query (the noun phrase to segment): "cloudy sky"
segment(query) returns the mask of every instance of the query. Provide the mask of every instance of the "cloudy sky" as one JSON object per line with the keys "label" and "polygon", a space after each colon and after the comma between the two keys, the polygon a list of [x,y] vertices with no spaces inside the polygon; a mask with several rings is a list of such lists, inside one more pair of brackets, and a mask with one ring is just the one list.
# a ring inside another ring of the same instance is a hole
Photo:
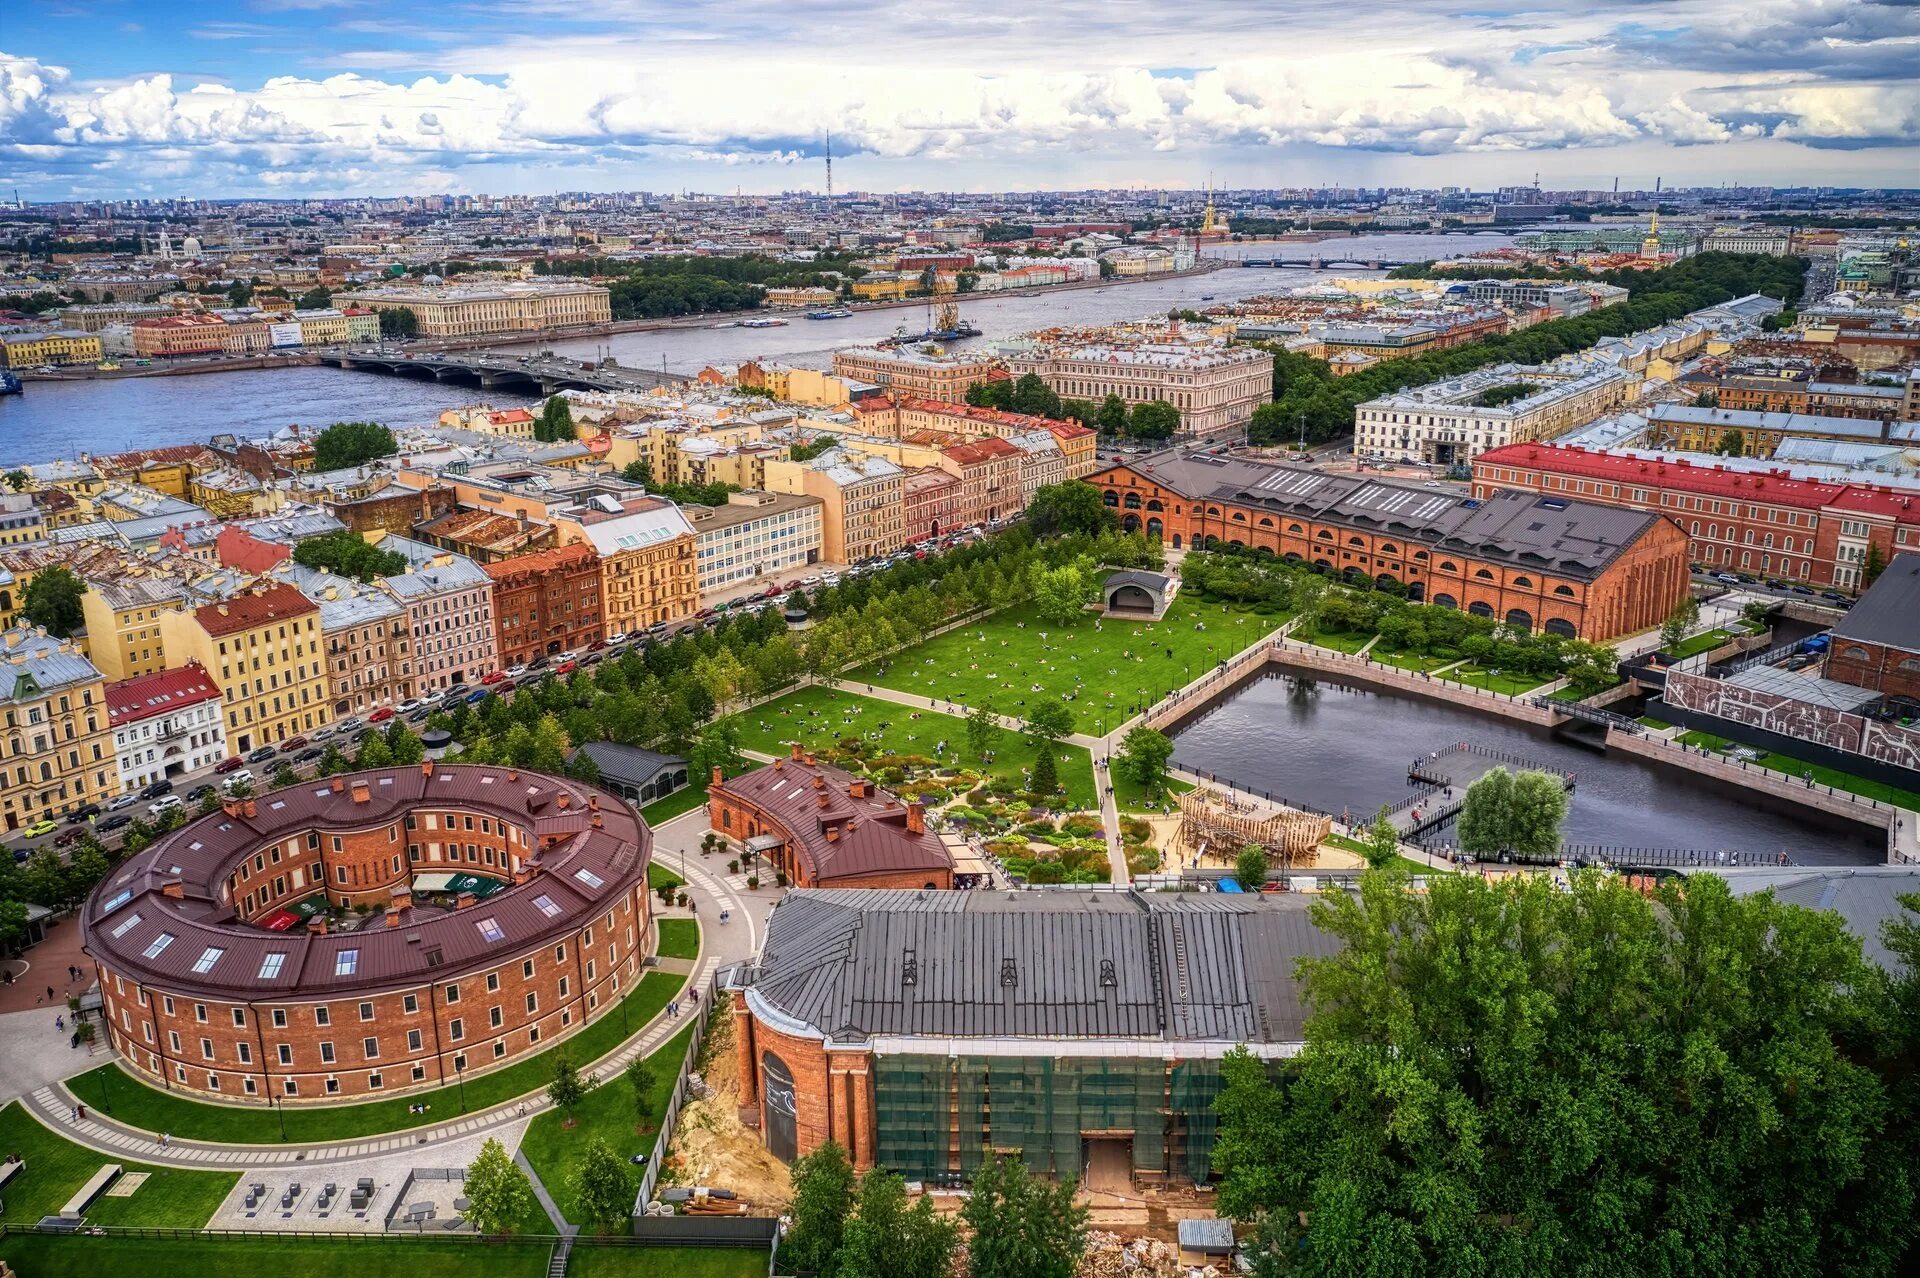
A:
{"label": "cloudy sky", "polygon": [[523,0],[425,5],[398,0],[0,0],[0,195],[16,184],[27,198],[653,189],[778,191],[822,186],[821,136],[833,131],[837,190],[1018,189],[1124,185],[1223,186],[1511,184],[1633,187],[1726,182],[1920,186],[1920,2],[1906,0],[1471,0],[1462,12],[1438,0],[1219,0],[1148,4],[1135,0],[693,0]]}

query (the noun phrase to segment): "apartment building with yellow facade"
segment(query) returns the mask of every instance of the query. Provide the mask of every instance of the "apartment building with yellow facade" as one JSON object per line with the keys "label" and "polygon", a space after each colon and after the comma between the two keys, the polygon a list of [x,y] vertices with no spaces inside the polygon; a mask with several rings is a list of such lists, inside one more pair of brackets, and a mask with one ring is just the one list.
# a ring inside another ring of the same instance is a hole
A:
{"label": "apartment building with yellow facade", "polygon": [[0,635],[0,712],[4,712],[4,755],[0,757],[0,817],[10,832],[88,804],[105,801],[118,793],[118,767],[105,695],[106,681],[73,641],[56,638],[35,627],[15,625]]}
{"label": "apartment building with yellow facade", "polygon": [[378,311],[404,309],[414,312],[421,336],[431,337],[536,331],[611,322],[610,292],[604,287],[561,280],[476,284],[384,286],[352,292],[346,299],[356,306]]}
{"label": "apartment building with yellow facade", "polygon": [[635,634],[654,626],[684,619],[698,610],[697,540],[691,525],[678,507],[660,498],[593,494],[572,509],[555,516],[563,544],[590,543],[600,556],[601,597],[606,635]]}
{"label": "apartment building with yellow facade", "polygon": [[77,331],[59,331],[0,335],[0,368],[16,370],[42,367],[92,363],[102,360],[103,350],[100,338],[95,334]]}
{"label": "apartment building with yellow facade", "polygon": [[903,544],[905,523],[904,474],[900,466],[886,457],[837,448],[808,461],[776,460],[766,463],[766,487],[769,491],[814,496],[822,501],[822,552],[827,562],[850,564],[896,551]]}
{"label": "apartment building with yellow facade", "polygon": [[224,695],[225,731],[230,750],[239,755],[308,734],[330,722],[329,696],[320,609],[293,586],[279,582],[261,585],[225,601],[162,614],[163,642],[176,665],[195,659],[214,676]]}

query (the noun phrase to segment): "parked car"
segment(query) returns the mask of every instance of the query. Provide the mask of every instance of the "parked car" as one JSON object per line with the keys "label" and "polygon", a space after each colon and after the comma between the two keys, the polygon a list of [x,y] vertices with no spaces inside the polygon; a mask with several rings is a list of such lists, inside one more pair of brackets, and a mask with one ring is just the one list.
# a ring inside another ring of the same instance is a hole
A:
{"label": "parked car", "polygon": [[53,833],[58,829],[58,822],[51,819],[44,819],[27,827],[24,832],[26,838],[36,838]]}
{"label": "parked car", "polygon": [[568,659],[553,667],[552,673],[556,675],[564,675],[570,673],[576,669],[575,661]]}
{"label": "parked car", "polygon": [[325,740],[335,735],[338,730],[334,725],[329,724],[322,727],[314,732],[312,736],[313,740],[320,741]]}
{"label": "parked car", "polygon": [[607,643],[612,644],[621,644],[627,642],[630,636],[626,632],[622,631],[607,636]]}
{"label": "parked car", "polygon": [[407,715],[422,707],[426,703],[416,697],[403,700],[396,708],[398,714]]}
{"label": "parked car", "polygon": [[170,779],[162,778],[151,783],[140,791],[140,798],[153,799],[173,792],[174,786]]}
{"label": "parked car", "polygon": [[166,813],[184,806],[184,801],[177,795],[169,794],[148,805],[148,812],[157,817],[165,815]]}
{"label": "parked car", "polygon": [[309,738],[303,735],[298,735],[281,743],[279,748],[284,751],[293,751],[309,744]]}
{"label": "parked car", "polygon": [[237,756],[233,756],[223,760],[214,766],[215,773],[230,773],[243,767],[244,760]]}
{"label": "parked car", "polygon": [[483,701],[492,695],[491,690],[482,688],[475,690],[465,696],[465,700],[471,704],[476,704]]}
{"label": "parked car", "polygon": [[293,762],[302,764],[316,761],[324,756],[325,752],[324,748],[318,747],[312,747],[295,756]]}
{"label": "parked car", "polygon": [[1820,597],[1829,601],[1837,603],[1844,603],[1848,601],[1848,597],[1836,591],[1830,590],[1820,591]]}
{"label": "parked car", "polygon": [[344,734],[350,734],[357,731],[364,726],[363,720],[356,716],[352,716],[338,721],[333,726],[335,731]]}
{"label": "parked car", "polygon": [[1794,593],[1806,596],[1812,596],[1815,592],[1809,587],[1804,585],[1796,584],[1789,587],[1789,590]]}
{"label": "parked car", "polygon": [[1712,579],[1728,585],[1733,585],[1738,584],[1738,580],[1732,573],[1717,573],[1712,575]]}
{"label": "parked car", "polygon": [[136,793],[128,793],[113,799],[107,806],[107,811],[111,812],[118,811],[139,802],[143,796]]}
{"label": "parked car", "polygon": [[133,817],[125,812],[106,816],[96,825],[96,830],[101,833],[108,833],[125,827],[131,824]]}
{"label": "parked car", "polygon": [[278,752],[276,747],[270,746],[264,746],[249,753],[246,757],[246,761],[250,763],[261,763],[271,760]]}
{"label": "parked car", "polygon": [[196,803],[207,795],[215,792],[215,786],[204,783],[195,787],[185,795],[187,801]]}
{"label": "parked car", "polygon": [[507,676],[504,672],[498,671],[493,671],[484,676],[481,681],[483,685],[491,686],[500,684],[506,680]]}
{"label": "parked car", "polygon": [[504,672],[506,677],[510,679],[517,680],[527,673],[529,667],[523,663],[514,663]]}
{"label": "parked car", "polygon": [[72,820],[82,820],[98,816],[103,810],[100,804],[89,802],[74,809],[69,815]]}
{"label": "parked car", "polygon": [[53,841],[55,846],[66,847],[77,841],[85,832],[85,827],[80,825],[72,825],[59,833]]}
{"label": "parked car", "polygon": [[390,707],[380,707],[368,715],[369,724],[376,724],[385,722],[393,718],[396,712]]}

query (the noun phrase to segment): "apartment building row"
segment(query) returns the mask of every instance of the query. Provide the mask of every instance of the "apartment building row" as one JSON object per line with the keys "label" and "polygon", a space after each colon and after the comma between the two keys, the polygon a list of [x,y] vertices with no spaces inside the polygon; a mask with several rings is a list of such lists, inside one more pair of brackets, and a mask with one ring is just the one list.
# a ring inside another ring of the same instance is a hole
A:
{"label": "apartment building row", "polygon": [[220,354],[243,355],[304,346],[334,345],[378,341],[380,334],[378,314],[364,306],[283,311],[243,308],[173,314],[133,320],[122,333],[113,325],[100,331],[110,353],[153,359]]}
{"label": "apartment building row", "polygon": [[1512,488],[1661,514],[1688,535],[1690,561],[1710,571],[1743,572],[1844,591],[1859,590],[1865,583],[1865,567],[1872,547],[1886,560],[1903,551],[1920,550],[1920,485],[1825,480],[1798,468],[1756,459],[1686,456],[1640,449],[1606,451],[1530,442],[1484,452],[1473,462],[1473,492],[1482,497]]}

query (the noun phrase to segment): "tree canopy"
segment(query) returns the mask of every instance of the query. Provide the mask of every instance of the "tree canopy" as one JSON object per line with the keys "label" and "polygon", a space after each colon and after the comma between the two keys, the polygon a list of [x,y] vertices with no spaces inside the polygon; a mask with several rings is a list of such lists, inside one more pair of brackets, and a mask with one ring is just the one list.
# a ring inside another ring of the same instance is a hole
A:
{"label": "tree canopy", "polygon": [[534,423],[534,439],[539,442],[570,443],[576,440],[575,428],[569,401],[562,396],[554,395],[546,400]]}
{"label": "tree canopy", "polygon": [[1461,849],[1479,856],[1507,851],[1536,855],[1551,855],[1559,849],[1559,829],[1570,805],[1562,778],[1546,771],[1524,770],[1516,773],[1497,766],[1469,785],[1457,823]]}
{"label": "tree canopy", "polygon": [[1171,439],[1178,430],[1181,420],[1179,410],[1166,401],[1154,400],[1135,405],[1129,417],[1126,432],[1129,438],[1147,441],[1161,441]]}
{"label": "tree canopy", "polygon": [[376,459],[394,455],[398,450],[397,443],[391,431],[382,424],[370,422],[341,422],[328,427],[317,436],[314,442],[313,471],[327,471],[354,467]]}
{"label": "tree canopy", "polygon": [[1122,740],[1118,756],[1119,768],[1125,776],[1139,786],[1150,798],[1158,796],[1166,787],[1168,764],[1174,751],[1174,743],[1165,734],[1141,724],[1130,730]]}
{"label": "tree canopy", "polygon": [[537,1202],[529,1177],[514,1161],[497,1138],[487,1138],[473,1163],[468,1166],[461,1193],[470,1201],[464,1215],[481,1234],[505,1234],[535,1209]]}
{"label": "tree canopy", "polygon": [[969,1229],[968,1278],[1073,1278],[1085,1247],[1088,1207],[1075,1201],[1075,1184],[1072,1178],[1054,1181],[1033,1176],[1018,1157],[994,1156],[977,1169],[959,1217]]}
{"label": "tree canopy", "polygon": [[22,595],[22,615],[29,621],[45,629],[49,634],[63,638],[69,637],[85,625],[81,599],[87,588],[84,581],[67,567],[55,564],[35,572]]}
{"label": "tree canopy", "polygon": [[405,573],[410,565],[407,557],[399,552],[382,549],[368,542],[359,534],[347,529],[337,530],[301,541],[294,547],[293,556],[294,562],[304,567],[324,570],[369,582],[380,576],[393,576]]}
{"label": "tree canopy", "polygon": [[1105,506],[1100,489],[1080,479],[1037,487],[1027,507],[1027,521],[1037,537],[1048,537],[1070,533],[1093,535],[1115,524],[1115,515]]}
{"label": "tree canopy", "polygon": [[[1357,894],[1326,894],[1311,907],[1314,922],[1341,950],[1300,965],[1308,1012],[1301,1054],[1282,1065],[1237,1049],[1222,1061],[1215,1162],[1221,1211],[1257,1229],[1258,1272],[1269,1275],[1894,1274],[1916,1235],[1915,1051],[1920,995],[1915,968],[1895,982],[1867,963],[1837,914],[1782,904],[1769,892],[1737,897],[1713,874],[1664,880],[1647,895],[1614,876],[1587,871],[1563,891],[1543,876],[1437,876],[1416,893],[1403,874],[1367,873]],[[1920,930],[1888,938],[1897,955],[1920,959]]]}

